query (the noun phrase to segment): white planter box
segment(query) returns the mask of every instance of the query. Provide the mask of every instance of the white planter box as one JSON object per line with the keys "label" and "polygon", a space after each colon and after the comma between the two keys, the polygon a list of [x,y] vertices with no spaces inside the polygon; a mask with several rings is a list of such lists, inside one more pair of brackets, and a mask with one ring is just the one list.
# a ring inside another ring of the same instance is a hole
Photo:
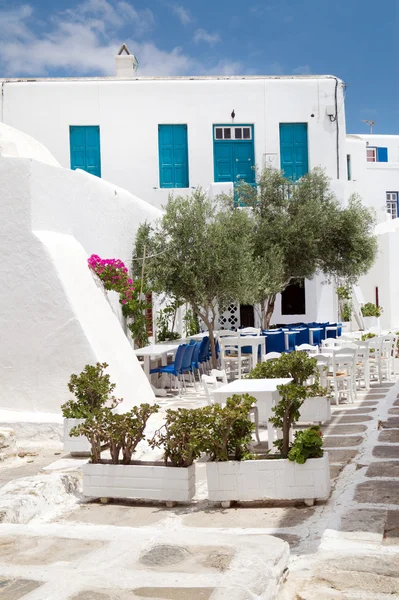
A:
{"label": "white planter box", "polygon": [[85,436],[71,437],[69,434],[71,429],[76,426],[84,422],[84,419],[64,419],[64,451],[70,453],[71,455],[90,456],[91,452],[91,446],[89,442]]}
{"label": "white planter box", "polygon": [[343,333],[347,333],[352,331],[352,322],[350,321],[348,322],[342,322],[342,331]]}
{"label": "white planter box", "polygon": [[380,330],[380,318],[378,317],[363,317],[363,319],[365,330],[375,329]]}
{"label": "white planter box", "polygon": [[195,494],[195,465],[185,468],[167,467],[160,463],[149,463],[139,462],[135,464],[128,465],[100,464],[94,464],[88,463],[83,466],[83,495],[107,498],[127,498],[147,500],[156,500],[170,502],[189,502]]}
{"label": "white planter box", "polygon": [[242,461],[212,462],[206,463],[209,500],[227,503],[231,501],[250,501],[267,499],[280,500],[302,500],[310,504],[317,499],[323,500],[328,498],[331,487],[328,454],[326,451],[322,458],[308,459],[305,464],[301,465],[286,459],[269,459]]}
{"label": "white planter box", "polygon": [[330,420],[331,416],[331,408],[330,399],[326,397],[313,397],[305,399],[300,409],[300,415],[298,423],[322,423]]}

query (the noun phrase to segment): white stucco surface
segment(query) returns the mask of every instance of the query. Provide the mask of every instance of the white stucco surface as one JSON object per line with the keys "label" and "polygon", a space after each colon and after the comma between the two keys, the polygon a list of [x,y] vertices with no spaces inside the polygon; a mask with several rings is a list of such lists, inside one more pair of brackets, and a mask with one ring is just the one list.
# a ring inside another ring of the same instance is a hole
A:
{"label": "white stucco surface", "polygon": [[58,162],[51,154],[43,144],[23,133],[0,122],[0,157],[10,157],[33,158],[44,163],[55,166],[59,166]]}
{"label": "white stucco surface", "polygon": [[96,253],[105,258],[129,259],[135,234],[140,223],[146,219],[152,220],[159,214],[158,210],[128,193],[84,172],[76,172],[40,162],[33,158],[0,158],[0,251],[2,258],[0,265],[2,285],[0,294],[2,342],[0,346],[1,408],[7,410],[55,413],[70,395],[66,385],[72,372],[81,372],[87,363],[108,362],[111,380],[117,384],[116,395],[125,398],[120,410],[127,410],[135,404],[153,401],[153,393],[108,298],[99,281],[86,266],[89,254]]}

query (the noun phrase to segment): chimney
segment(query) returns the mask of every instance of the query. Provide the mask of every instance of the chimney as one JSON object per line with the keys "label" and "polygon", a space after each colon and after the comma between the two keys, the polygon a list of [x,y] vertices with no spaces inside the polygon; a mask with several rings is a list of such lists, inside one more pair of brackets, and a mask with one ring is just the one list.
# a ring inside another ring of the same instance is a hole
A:
{"label": "chimney", "polygon": [[135,56],[131,54],[125,43],[122,45],[116,57],[115,55],[116,77],[123,78],[133,78],[138,67],[138,62]]}

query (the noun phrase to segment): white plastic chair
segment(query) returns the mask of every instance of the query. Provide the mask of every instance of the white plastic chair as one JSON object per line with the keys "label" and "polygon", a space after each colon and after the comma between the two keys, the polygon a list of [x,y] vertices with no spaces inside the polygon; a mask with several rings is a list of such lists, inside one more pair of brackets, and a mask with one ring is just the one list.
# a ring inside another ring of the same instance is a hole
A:
{"label": "white plastic chair", "polygon": [[242,347],[246,346],[245,338],[228,336],[227,338],[222,338],[219,340],[221,364],[223,370],[227,371],[226,366],[229,365],[231,373],[236,370],[238,379],[241,379],[243,372],[243,365],[248,366],[248,373],[250,368],[251,355],[242,355]]}
{"label": "white plastic chair", "polygon": [[298,346],[295,346],[295,350],[298,351],[303,351],[312,356],[318,354],[319,352],[318,346],[314,346],[305,343]]}
{"label": "white plastic chair", "polygon": [[226,371],[224,370],[212,369],[211,372],[211,376],[215,377],[217,381],[221,380],[223,385],[227,384],[228,383]]}
{"label": "white plastic chair", "polygon": [[201,377],[201,383],[207,399],[208,405],[214,404],[214,400],[212,392],[218,388],[218,383],[216,377],[212,375],[207,375],[203,374]]}
{"label": "white plastic chair", "polygon": [[281,353],[275,352],[270,352],[262,356],[262,362],[265,362],[269,360],[281,357]]}
{"label": "white plastic chair", "polygon": [[229,337],[237,337],[237,332],[229,330],[219,330],[218,333],[219,340],[220,338]]}
{"label": "white plastic chair", "polygon": [[363,379],[366,391],[370,391],[370,342],[373,341],[368,339],[363,341],[361,340],[357,340],[353,342],[358,348],[357,360],[356,365],[356,378],[359,383],[359,389],[361,386],[361,382]]}

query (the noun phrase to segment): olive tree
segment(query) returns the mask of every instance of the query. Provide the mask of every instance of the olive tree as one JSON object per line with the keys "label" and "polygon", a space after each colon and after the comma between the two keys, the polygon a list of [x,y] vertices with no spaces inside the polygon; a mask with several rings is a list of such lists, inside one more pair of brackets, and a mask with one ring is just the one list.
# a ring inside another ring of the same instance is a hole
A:
{"label": "olive tree", "polygon": [[215,343],[213,334],[218,306],[224,306],[231,302],[246,303],[250,298],[253,275],[253,228],[252,215],[246,210],[232,207],[220,199],[212,200],[199,188],[189,196],[170,196],[163,215],[154,226],[142,225],[138,233],[139,246],[135,249],[138,256],[145,243],[147,258],[145,269],[154,291],[178,298],[191,305],[196,314],[201,318],[209,331],[213,363],[216,367]]}
{"label": "olive tree", "polygon": [[253,237],[253,267],[256,274],[253,280],[252,293],[252,303],[260,305],[262,325],[268,329],[274,309],[277,294],[283,292],[291,282],[314,277],[318,273],[326,274],[326,278],[356,280],[370,269],[375,259],[377,243],[373,234],[374,216],[370,210],[362,205],[358,196],[351,196],[346,207],[342,207],[330,188],[330,181],[323,171],[318,167],[295,183],[287,179],[277,169],[267,168],[258,174],[256,188],[243,183],[239,188],[240,203],[252,208],[254,222]]}

